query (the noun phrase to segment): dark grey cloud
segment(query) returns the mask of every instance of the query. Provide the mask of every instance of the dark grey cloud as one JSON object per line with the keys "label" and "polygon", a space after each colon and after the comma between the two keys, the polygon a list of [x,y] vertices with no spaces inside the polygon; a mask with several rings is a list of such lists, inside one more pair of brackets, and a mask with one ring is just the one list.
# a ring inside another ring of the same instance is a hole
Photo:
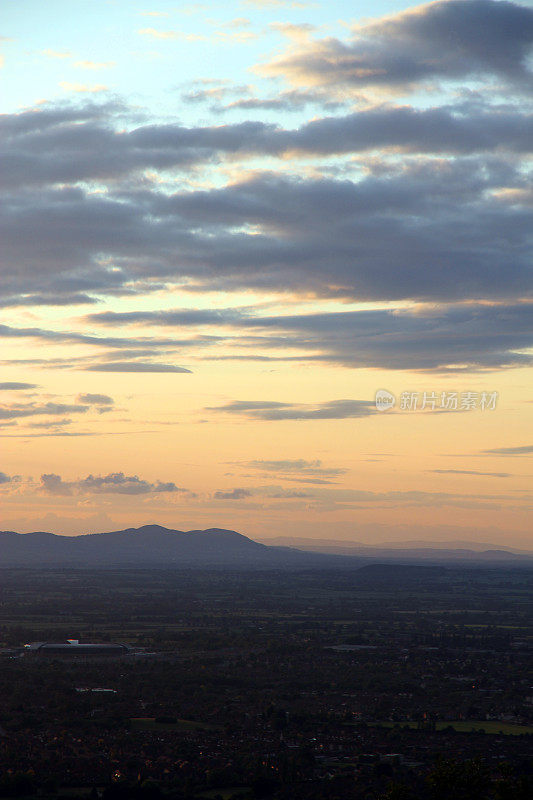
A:
{"label": "dark grey cloud", "polygon": [[63,480],[59,475],[52,473],[41,475],[41,490],[49,494],[57,495],[88,494],[112,494],[141,495],[153,493],[183,493],[188,491],[179,487],[173,482],[158,482],[153,483],[140,478],[136,475],[128,476],[121,472],[100,476],[90,475],[83,479],[68,482]]}
{"label": "dark grey cloud", "polygon": [[[4,187],[19,190],[23,187],[72,184],[55,192],[56,214],[61,211],[59,203],[83,198],[83,192],[73,186],[82,181],[116,181],[133,175],[142,187],[150,188],[150,180],[142,177],[146,170],[190,170],[202,164],[214,163],[224,157],[235,158],[336,155],[388,148],[409,153],[467,154],[502,150],[513,153],[531,153],[531,115],[517,105],[498,105],[472,101],[456,105],[423,109],[385,104],[345,115],[314,119],[294,129],[286,129],[276,124],[252,120],[229,124],[186,128],[175,123],[145,125],[132,130],[116,129],[113,114],[104,121],[87,122],[73,118],[45,130],[32,128],[33,117],[40,112],[26,111],[0,121],[0,131],[7,126],[2,153],[4,165]],[[73,283],[70,288],[73,303],[87,302],[83,284]],[[120,211],[100,198],[101,205],[106,207],[118,224],[123,218]],[[53,293],[44,293],[42,302],[55,304]],[[15,132],[9,133],[9,121],[19,118]],[[254,101],[258,108],[268,101]],[[21,304],[28,302],[21,291]],[[283,103],[283,95],[272,102]],[[107,232],[103,220],[102,237]],[[94,204],[86,209],[90,214]],[[83,118],[83,107],[78,111]]]}
{"label": "dark grey cloud", "polygon": [[[155,349],[170,347],[181,347],[189,344],[200,345],[207,345],[212,341],[212,337],[203,337],[199,340],[192,342],[186,339],[157,339],[152,337],[138,338],[129,337],[97,336],[85,333],[67,332],[38,328],[21,328],[0,324],[0,338],[33,338],[56,343],[71,343],[91,345],[101,347],[124,348],[124,352],[139,352],[139,348],[150,348],[146,352],[153,353]],[[28,363],[37,363],[36,359],[25,362]],[[46,359],[40,359],[41,363],[46,363]],[[21,359],[18,363],[25,363]]]}
{"label": "dark grey cloud", "polygon": [[511,456],[516,455],[526,455],[533,454],[533,445],[525,445],[523,446],[509,447],[495,448],[482,451],[487,454],[504,455],[504,456],[509,455]]}
{"label": "dark grey cloud", "polygon": [[[119,431],[115,430],[109,431],[65,431],[62,426],[66,424],[70,424],[70,421],[65,422],[61,421],[57,426],[50,424],[50,426],[44,426],[46,431],[37,433],[29,433],[26,431],[20,433],[0,434],[2,438],[20,438],[24,439],[54,437],[85,437],[128,436],[132,433],[136,434],[154,432],[147,430],[125,430]],[[15,425],[16,423],[1,423],[2,429],[11,425]],[[27,427],[33,428],[36,426],[32,424]]]}
{"label": "dark grey cloud", "polygon": [[114,410],[114,400],[107,395],[92,393],[79,394],[77,398],[80,403],[84,403],[90,406],[100,414],[108,413]]}
{"label": "dark grey cloud", "polygon": [[281,490],[270,493],[268,497],[272,499],[305,499],[312,498],[314,495],[308,492],[296,490]]}
{"label": "dark grey cloud", "polygon": [[[134,238],[137,242],[136,259],[145,262],[150,259],[150,268],[178,277],[176,261],[161,253],[179,248],[182,275],[194,274],[196,288],[299,290],[325,295],[366,299],[448,299],[470,297],[507,297],[519,291],[530,292],[529,211],[491,198],[491,191],[508,184],[520,187],[522,178],[501,163],[474,162],[404,167],[398,174],[367,178],[357,182],[332,180],[299,180],[266,174],[220,189],[176,194],[170,197],[146,196],[152,217],[140,219],[138,203],[131,207],[138,225]],[[128,237],[129,227],[117,231],[113,249]],[[95,224],[91,249],[95,250],[102,233]],[[242,226],[260,227],[252,233],[229,231]],[[128,241],[120,260],[126,263],[130,246]],[[148,269],[146,263],[130,263],[132,269]],[[53,225],[54,233],[63,240],[66,234]],[[129,203],[122,201],[120,214],[124,214]],[[75,221],[67,236],[75,237]],[[512,253],[505,244],[512,239]]]}
{"label": "dark grey cloud", "polygon": [[[375,366],[388,368],[443,369],[486,368],[530,364],[532,357],[519,352],[533,344],[531,329],[531,305],[519,304],[515,306],[494,306],[458,305],[430,311],[416,310],[341,312],[271,320],[268,324],[293,332],[300,348],[320,352],[330,360],[353,366]],[[282,336],[269,339],[271,347],[283,347]]]}
{"label": "dark grey cloud", "polygon": [[61,476],[54,473],[50,473],[46,474],[42,474],[40,479],[41,483],[41,489],[48,494],[64,496],[71,495],[72,493],[72,489],[71,485],[62,481]]}
{"label": "dark grey cloud", "polygon": [[427,471],[438,474],[456,474],[465,475],[484,476],[501,478],[505,478],[512,477],[510,473],[496,472],[484,472],[476,470],[445,469],[436,469]]}
{"label": "dark grey cloud", "polygon": [[16,403],[0,405],[0,420],[5,420],[29,417],[38,415],[59,416],[66,414],[81,414],[85,413],[90,409],[89,405],[75,404],[69,404],[53,402],[48,402],[44,403]]}
{"label": "dark grey cloud", "polygon": [[[336,363],[354,367],[383,367],[391,369],[483,369],[506,366],[518,366],[531,363],[531,356],[522,352],[533,345],[531,321],[533,310],[528,303],[484,305],[470,304],[443,305],[437,309],[404,309],[330,312],[270,316],[246,309],[228,309],[193,311],[179,309],[150,312],[106,312],[89,316],[89,321],[98,324],[146,324],[181,328],[206,325],[238,329],[241,334],[237,340],[229,338],[226,342],[250,353],[244,355],[238,352],[221,357],[241,359],[308,360]],[[257,351],[269,349],[279,351],[273,356],[260,355]],[[279,355],[290,350],[298,351],[299,355]]]}
{"label": "dark grey cloud", "polygon": [[[533,343],[531,324],[532,309],[529,303],[482,305],[467,303],[428,308],[310,313],[270,316],[246,309],[191,310],[183,309],[148,312],[106,312],[88,317],[91,323],[113,325],[131,324],[185,328],[206,326],[228,328],[228,333],[220,336],[200,336],[190,339],[137,338],[114,340],[108,337],[64,335],[67,339],[95,344],[145,343],[145,348],[120,351],[120,356],[128,361],[115,362],[117,352],[103,353],[104,361],[93,363],[92,359],[67,360],[63,366],[100,371],[181,371],[186,368],[129,359],[162,354],[159,348],[164,346],[169,356],[172,351],[171,343],[182,351],[185,344],[193,353],[195,348],[223,344],[232,347],[233,353],[219,356],[211,353],[204,358],[264,361],[311,361],[340,364],[350,367],[368,366],[395,369],[447,370],[484,369],[527,365],[532,360],[526,351]],[[34,329],[10,329],[3,335],[30,336],[55,339],[57,333]],[[277,352],[268,356],[268,350]]]}
{"label": "dark grey cloud", "polygon": [[490,0],[447,0],[425,4],[384,18],[354,26],[351,39],[347,42],[331,37],[319,40],[309,40],[290,47],[288,52],[262,67],[262,72],[279,76],[299,85],[321,85],[338,87],[403,89],[408,89],[440,80],[473,80],[493,76],[530,89],[531,73],[527,61],[533,42],[533,9],[515,3]]}
{"label": "dark grey cloud", "polygon": [[39,294],[27,294],[10,297],[0,298],[0,307],[39,306],[63,306],[95,304],[99,301],[95,298],[87,294],[79,293],[74,294],[51,295]]}
{"label": "dark grey cloud", "polygon": [[240,500],[252,496],[252,491],[242,488],[233,488],[235,489],[224,491],[216,491],[213,495],[215,499],[220,500]]}
{"label": "dark grey cloud", "polygon": [[33,365],[42,366],[46,365],[64,367],[71,366],[75,363],[76,359],[68,358],[50,358],[46,359],[42,358],[27,358],[25,359],[3,359],[0,363],[4,365],[13,365],[24,366]]}
{"label": "dark grey cloud", "polygon": [[26,427],[33,429],[50,430],[62,430],[66,426],[73,424],[73,420],[66,418],[61,418],[63,419],[50,420],[39,422],[28,423]]}
{"label": "dark grey cloud", "polygon": [[280,476],[285,481],[297,483],[303,483],[318,486],[331,485],[337,483],[337,481],[333,479],[323,478],[315,478],[311,477],[304,473],[300,475],[294,475],[284,474]]}
{"label": "dark grey cloud", "polygon": [[38,388],[37,384],[21,382],[9,381],[0,382],[0,390],[13,391],[26,390]]}
{"label": "dark grey cloud", "polygon": [[50,103],[46,103],[29,111],[13,115],[0,115],[0,125],[3,135],[8,136],[31,132],[42,131],[71,123],[77,124],[92,121],[106,120],[110,115],[131,114],[131,110],[118,100],[106,102],[87,102],[75,105],[57,105]]}
{"label": "dark grey cloud", "polygon": [[[36,328],[17,328],[6,325],[0,325],[0,337],[16,339],[27,338],[60,344],[74,343],[100,347],[109,347],[116,348],[115,352],[98,354],[102,360],[95,362],[92,357],[32,359],[15,359],[4,362],[10,364],[28,364],[69,369],[83,369],[89,371],[112,372],[160,372],[191,373],[189,369],[172,364],[160,363],[150,360],[135,360],[140,356],[151,358],[169,353],[176,348],[203,348],[216,343],[219,338],[211,336],[203,336],[192,339],[165,339],[150,337],[135,338],[131,337],[97,336],[85,333],[66,332]],[[119,355],[123,360],[117,361]]]}
{"label": "dark grey cloud", "polygon": [[244,462],[238,462],[240,466],[248,468],[277,473],[296,473],[301,475],[310,476],[335,477],[345,474],[348,470],[341,468],[331,468],[323,466],[320,460],[309,461],[302,459],[289,459],[287,460],[255,460]]}
{"label": "dark grey cloud", "polygon": [[385,106],[364,110],[344,116],[319,119],[307,123],[287,145],[287,150],[302,154],[318,154],[325,155],[363,152],[390,148],[397,152],[429,154],[468,154],[494,151],[501,148],[513,152],[531,153],[532,116],[511,107],[477,109],[466,106],[419,109],[409,106],[394,107]]}
{"label": "dark grey cloud", "polygon": [[[528,183],[522,172],[504,158],[475,157],[450,161],[407,162],[390,166],[384,172],[356,180],[302,179],[263,173],[221,188],[177,192],[170,196],[154,190],[131,187],[94,196],[79,188],[46,189],[37,194],[24,192],[7,203],[3,226],[4,259],[2,286],[7,297],[26,289],[30,280],[36,291],[61,294],[77,291],[104,293],[123,291],[137,282],[163,281],[193,289],[298,291],[333,297],[350,297],[364,300],[412,298],[422,300],[508,297],[531,291],[529,247],[530,210],[522,204]],[[323,131],[322,137],[325,143],[334,134]],[[488,126],[479,124],[485,135]],[[380,127],[390,130],[384,120]]]}
{"label": "dark grey cloud", "polygon": [[131,323],[146,323],[152,325],[160,325],[180,327],[211,325],[225,326],[238,325],[246,319],[254,320],[254,306],[244,308],[194,309],[186,308],[171,310],[145,312],[141,311],[125,312],[117,312],[109,311],[86,315],[86,319],[90,322],[98,324]]}
{"label": "dark grey cloud", "polygon": [[314,496],[306,491],[298,490],[284,489],[278,486],[258,486],[260,487],[242,488],[236,488],[229,490],[222,490],[214,492],[213,498],[217,500],[243,500],[251,497],[260,496],[270,499],[306,499]]}
{"label": "dark grey cloud", "polygon": [[110,396],[102,394],[92,393],[86,393],[78,395],[78,399],[80,402],[92,405],[99,405],[108,406],[114,404],[114,400]]}
{"label": "dark grey cloud", "polygon": [[10,483],[12,479],[6,473],[2,472],[0,472],[0,485]]}
{"label": "dark grey cloud", "polygon": [[353,400],[346,399],[314,404],[300,404],[269,401],[235,401],[225,405],[208,409],[247,417],[252,419],[271,420],[313,420],[359,418],[366,417],[376,412],[375,404],[371,401]]}
{"label": "dark grey cloud", "polygon": [[175,124],[151,124],[132,129],[115,129],[116,119],[112,113],[106,119],[83,121],[83,109],[79,109],[81,119],[76,119],[75,115],[43,130],[33,128],[34,118],[40,114],[32,110],[0,119],[0,131],[4,137],[6,164],[5,184],[19,187],[25,185],[65,184],[91,180],[111,180],[148,169],[163,170],[173,168],[189,169],[193,165],[211,160],[217,153],[244,154],[273,148],[268,143],[268,133],[276,131],[277,125],[254,122],[237,123],[233,125],[189,128]]}
{"label": "dark grey cloud", "polygon": [[[118,351],[69,360],[54,359],[53,366],[107,372],[182,372],[182,350],[200,348],[216,359],[304,361],[404,369],[489,369],[530,363],[530,307],[516,301],[531,296],[531,188],[521,156],[532,151],[533,128],[524,97],[509,90],[526,90],[533,10],[508,2],[450,0],[427,5],[356,27],[349,41],[300,39],[271,69],[278,72],[285,63],[287,78],[312,82],[269,98],[254,98],[248,88],[218,84],[195,98],[227,103],[239,110],[297,108],[328,98],[336,104],[374,87],[398,90],[460,79],[463,95],[452,104],[418,108],[388,103],[314,119],[292,128],[251,119],[228,125],[149,124],[120,102],[61,107],[50,104],[1,118],[6,204],[1,224],[0,306],[93,303],[103,297],[136,296],[162,289],[281,292],[356,301],[417,301],[447,305],[436,311],[385,311],[269,316],[266,309],[177,310],[156,315],[92,315],[91,324],[158,324],[183,329],[204,325],[227,329],[220,337],[173,338],[97,336],[83,328],[68,332],[0,326],[0,337],[26,337],[49,343],[75,343]],[[256,159],[273,165],[273,173],[261,172],[207,189],[164,188],[147,173],[170,170],[165,179],[207,166],[207,173],[237,160]],[[293,158],[312,159],[313,171],[292,178],[286,171]],[[483,87],[476,93],[465,82],[483,77]],[[283,159],[283,170],[276,174],[277,159]],[[91,181],[104,191],[91,192]]]}
{"label": "dark grey cloud", "polygon": [[186,489],[178,487],[172,482],[161,482],[151,483],[136,476],[127,476],[121,472],[117,473],[111,473],[104,477],[90,475],[86,478],[76,483],[81,492],[135,494],[179,492],[186,492]]}
{"label": "dark grey cloud", "polygon": [[308,461],[304,459],[286,459],[284,460],[255,460],[244,462],[232,462],[237,466],[247,470],[253,470],[255,475],[260,472],[269,477],[274,474],[280,479],[287,482],[301,483],[315,485],[329,485],[337,483],[337,479],[349,471],[343,468],[325,467],[320,460]]}
{"label": "dark grey cloud", "polygon": [[191,373],[191,370],[171,364],[163,364],[148,362],[138,362],[133,361],[129,362],[107,362],[96,364],[92,364],[84,368],[88,371],[111,372],[142,373]]}

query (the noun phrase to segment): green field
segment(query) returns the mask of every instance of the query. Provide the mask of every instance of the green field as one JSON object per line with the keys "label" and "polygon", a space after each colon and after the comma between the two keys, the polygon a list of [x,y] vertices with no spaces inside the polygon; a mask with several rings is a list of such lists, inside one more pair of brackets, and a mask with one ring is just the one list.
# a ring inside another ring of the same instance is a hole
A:
{"label": "green field", "polygon": [[[451,727],[458,732],[476,732],[483,731],[487,734],[501,734],[508,735],[533,734],[533,726],[523,725],[495,720],[460,720],[456,721],[440,721],[436,722],[436,730],[440,731]],[[390,728],[396,727],[416,729],[418,726],[418,722],[405,722],[397,723],[389,721],[368,723],[369,725]]]}
{"label": "green field", "polygon": [[137,730],[173,731],[209,730],[215,730],[219,726],[190,720],[179,719],[174,722],[157,722],[155,718],[131,718],[132,727]]}

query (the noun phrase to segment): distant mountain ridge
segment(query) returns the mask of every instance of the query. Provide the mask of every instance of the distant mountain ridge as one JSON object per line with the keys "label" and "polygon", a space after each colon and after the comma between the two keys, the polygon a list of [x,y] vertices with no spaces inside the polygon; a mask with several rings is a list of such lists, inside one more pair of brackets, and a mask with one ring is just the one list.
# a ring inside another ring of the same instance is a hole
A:
{"label": "distant mountain ridge", "polygon": [[[438,564],[455,563],[468,564],[533,565],[533,554],[524,554],[496,549],[480,551],[465,548],[447,549],[427,547],[373,547],[356,543],[329,543],[325,540],[275,539],[269,544],[258,542],[233,530],[214,528],[203,530],[182,531],[169,529],[159,525],[147,525],[137,528],[75,536],[64,536],[42,531],[22,534],[11,531],[0,532],[0,567],[63,567],[186,567],[268,568],[357,567],[370,563],[415,564]],[[290,542],[291,546],[282,546],[282,542]]]}
{"label": "distant mountain ridge", "polygon": [[509,557],[524,557],[533,559],[533,550],[529,551],[502,545],[461,541],[434,542],[421,540],[379,543],[375,545],[354,541],[288,537],[278,537],[262,541],[277,546],[295,547],[310,552],[356,556],[368,558],[410,558],[439,560],[446,559],[466,559],[485,560],[497,557],[504,561]]}
{"label": "distant mountain ridge", "polygon": [[47,532],[37,532],[22,534],[11,531],[0,532],[0,565],[5,566],[53,566],[57,565],[90,566],[256,566],[274,567],[316,561],[317,554],[306,553],[290,548],[269,546],[255,541],[235,531],[215,528],[204,530],[182,531],[169,529],[158,525],[147,525],[139,528],[129,528],[124,530],[75,536],[63,536]]}

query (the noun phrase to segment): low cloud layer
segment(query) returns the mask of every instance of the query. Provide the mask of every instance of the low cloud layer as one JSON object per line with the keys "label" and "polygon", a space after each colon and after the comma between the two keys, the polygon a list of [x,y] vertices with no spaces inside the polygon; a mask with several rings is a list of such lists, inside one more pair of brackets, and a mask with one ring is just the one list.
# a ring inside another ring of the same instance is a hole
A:
{"label": "low cloud layer", "polygon": [[52,401],[42,402],[38,400],[27,402],[16,402],[0,404],[0,421],[20,419],[37,416],[42,416],[54,418],[49,422],[37,423],[42,426],[70,424],[68,419],[55,419],[68,415],[86,414],[91,411],[95,411],[100,414],[114,410],[114,402],[112,398],[105,395],[93,394],[80,394],[75,403]]}
{"label": "low cloud layer", "polygon": [[435,469],[429,471],[435,474],[448,474],[469,475],[487,477],[506,478],[511,477],[511,473],[499,472],[485,472],[477,470],[446,469]]}
{"label": "low cloud layer", "polygon": [[83,403],[93,404],[99,406],[112,406],[114,403],[113,399],[108,395],[93,393],[85,393],[78,396],[79,401]]}
{"label": "low cloud layer", "polygon": [[0,382],[0,391],[23,391],[37,388],[37,384],[21,382],[9,381],[7,382]]}
{"label": "low cloud layer", "polygon": [[235,488],[230,490],[224,490],[216,491],[213,496],[215,500],[239,500],[247,498],[252,496],[252,492],[250,490],[242,488]]}
{"label": "low cloud layer", "polygon": [[524,446],[504,447],[491,449],[483,451],[484,453],[489,454],[500,455],[504,456],[527,455],[533,454],[533,445],[522,445]]}
{"label": "low cloud layer", "polygon": [[[151,284],[181,285],[190,290],[217,289],[228,291],[246,289],[315,293],[320,296],[373,300],[415,299],[428,301],[506,297],[530,293],[528,246],[531,193],[527,177],[517,164],[516,157],[532,147],[531,117],[522,108],[466,101],[456,107],[418,108],[379,106],[345,116],[316,119],[291,132],[263,122],[185,129],[172,123],[118,131],[118,111],[105,106],[31,111],[3,119],[9,144],[4,161],[12,171],[5,179],[12,185],[3,216],[2,294],[6,303],[51,302],[102,295],[147,293]],[[161,191],[155,181],[142,177],[147,170],[185,169],[233,158],[273,158],[273,169],[208,188]],[[363,154],[370,149],[380,153],[376,158],[336,169],[336,175],[284,175],[287,156],[299,155],[316,159]],[[86,181],[106,185],[105,193],[88,191]],[[412,153],[412,158],[397,162],[394,152]]]}
{"label": "low cloud layer", "polygon": [[[267,358],[337,363],[350,367],[380,367],[390,369],[448,370],[453,369],[482,369],[528,365],[533,357],[526,351],[533,346],[533,334],[530,322],[533,311],[530,303],[500,304],[453,304],[430,308],[329,312],[271,316],[254,313],[249,309],[183,310],[92,314],[89,318],[92,323],[146,325],[183,329],[205,326],[240,331],[239,340],[230,342],[238,349],[223,358]],[[206,352],[205,358],[217,357]]]}
{"label": "low cloud layer", "polygon": [[297,86],[320,85],[364,89],[409,90],[441,80],[460,80],[496,77],[527,91],[531,86],[531,73],[527,61],[533,42],[533,10],[511,2],[496,2],[492,0],[447,0],[422,5],[377,20],[354,25],[351,38],[345,42],[335,38],[298,40],[286,53],[263,66],[261,71],[268,75],[281,76]]}
{"label": "low cloud layer", "polygon": [[314,404],[297,404],[272,401],[235,401],[219,407],[208,409],[247,417],[253,419],[276,421],[289,420],[323,420],[357,418],[366,417],[376,412],[375,404],[371,401],[351,400],[335,400],[327,402]]}
{"label": "low cloud layer", "polygon": [[153,483],[140,478],[136,475],[128,476],[121,472],[100,476],[89,475],[85,478],[74,481],[64,481],[61,476],[54,473],[42,474],[41,479],[41,490],[47,494],[53,495],[68,496],[75,494],[110,494],[139,495],[165,493],[183,493],[188,491],[179,487],[173,482],[158,482]]}
{"label": "low cloud layer", "polygon": [[[221,158],[250,160],[256,157],[305,159],[311,156],[335,156],[387,149],[410,154],[469,155],[476,153],[531,153],[532,120],[527,108],[507,102],[498,104],[466,98],[458,103],[426,108],[390,103],[377,104],[352,113],[315,118],[293,129],[257,120],[221,125],[186,127],[174,123],[145,125],[126,131],[118,129],[122,107],[63,107],[25,111],[0,118],[0,129],[4,138],[2,155],[6,163],[4,179],[5,187],[12,191],[86,181],[115,181],[131,176],[141,178],[145,170],[178,170],[184,174]],[[55,195],[58,202],[65,198],[82,200],[81,188]],[[71,287],[70,302],[84,302],[86,296]]]}
{"label": "low cloud layer", "polygon": [[48,402],[43,404],[35,403],[16,403],[0,406],[0,420],[8,420],[29,417],[38,415],[55,416],[60,416],[64,414],[83,414],[90,410],[89,405]]}
{"label": "low cloud layer", "polygon": [[279,474],[291,477],[294,475],[304,476],[337,477],[344,474],[347,470],[342,468],[333,468],[324,466],[320,460],[308,461],[301,459],[294,459],[290,460],[258,460],[243,462],[239,465],[246,468]]}
{"label": "low cloud layer", "polygon": [[130,373],[192,373],[189,369],[175,365],[169,364],[150,362],[129,361],[127,362],[108,362],[92,364],[84,368],[88,371]]}
{"label": "low cloud layer", "polygon": [[300,501],[300,507],[320,513],[342,510],[369,509],[434,508],[452,508],[497,510],[504,500],[514,510],[528,511],[532,506],[532,496],[524,493],[510,501],[509,496],[498,494],[481,494],[412,490],[371,491],[354,488],[317,488],[301,490],[284,489],[278,486],[250,486],[216,491],[212,497],[217,501],[238,502],[240,506],[258,507],[262,504],[277,500]]}

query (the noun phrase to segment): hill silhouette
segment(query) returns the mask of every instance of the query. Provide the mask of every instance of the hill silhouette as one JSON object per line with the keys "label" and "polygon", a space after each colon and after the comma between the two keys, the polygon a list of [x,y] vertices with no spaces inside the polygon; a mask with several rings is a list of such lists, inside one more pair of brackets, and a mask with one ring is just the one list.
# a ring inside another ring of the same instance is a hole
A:
{"label": "hill silhouette", "polygon": [[141,527],[103,533],[98,533],[75,536],[64,536],[41,531],[24,534],[8,531],[0,532],[0,563],[4,566],[54,566],[59,565],[86,566],[195,566],[272,567],[313,563],[324,556],[284,547],[269,546],[255,541],[235,531],[217,528],[187,531],[172,530],[158,525],[146,525]]}
{"label": "hill silhouette", "polygon": [[159,525],[146,525],[136,528],[74,536],[64,536],[42,531],[22,534],[12,531],[0,532],[0,566],[7,567],[143,567],[201,568],[206,567],[247,568],[273,568],[342,567],[355,568],[372,563],[392,562],[391,569],[399,570],[405,564],[505,564],[509,566],[533,566],[532,555],[493,550],[475,551],[462,548],[452,549],[425,548],[349,547],[314,548],[305,543],[299,546],[296,539],[292,546],[260,543],[236,531],[218,528],[184,531],[169,529]]}

